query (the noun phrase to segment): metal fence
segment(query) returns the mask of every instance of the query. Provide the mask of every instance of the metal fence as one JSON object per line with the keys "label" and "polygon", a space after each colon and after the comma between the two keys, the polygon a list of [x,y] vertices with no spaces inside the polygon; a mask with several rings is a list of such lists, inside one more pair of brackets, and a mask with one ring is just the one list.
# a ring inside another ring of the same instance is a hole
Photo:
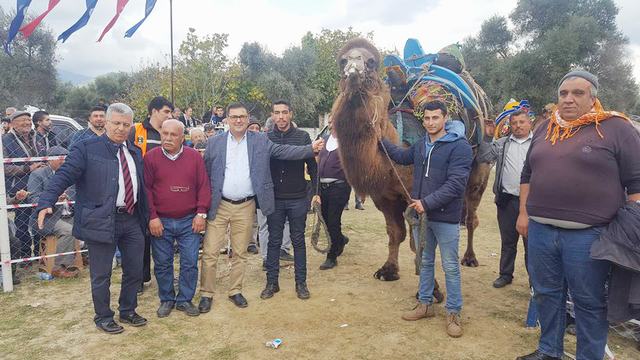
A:
{"label": "metal fence", "polygon": [[[52,278],[52,267],[58,274],[74,268],[80,253],[86,251],[79,248],[80,243],[70,237],[71,221],[73,210],[71,191],[57,203],[54,211],[57,216],[52,217],[43,231],[38,231],[35,209],[39,195],[44,189],[47,180],[53,173],[52,164],[59,164],[66,156],[47,156],[48,150],[54,146],[68,147],[74,132],[66,132],[66,139],[61,139],[59,133],[48,136],[38,135],[25,125],[23,129],[18,128],[7,131],[0,139],[0,218],[0,261],[2,273],[2,287],[5,292],[12,292],[14,284],[13,280],[16,275],[32,274],[36,271],[48,274],[47,278]],[[51,248],[41,255],[40,251],[48,243]],[[54,235],[51,241],[45,242],[44,238],[49,239],[48,235]]]}

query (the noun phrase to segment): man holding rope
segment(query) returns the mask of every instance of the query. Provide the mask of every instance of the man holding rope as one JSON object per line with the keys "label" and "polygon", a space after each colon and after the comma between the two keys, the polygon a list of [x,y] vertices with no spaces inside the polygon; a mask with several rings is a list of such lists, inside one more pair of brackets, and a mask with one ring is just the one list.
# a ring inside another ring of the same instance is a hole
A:
{"label": "man holding rope", "polygon": [[382,140],[392,160],[402,165],[415,164],[412,197],[409,207],[414,209],[417,213],[427,217],[426,234],[419,234],[426,237],[426,245],[423,251],[420,273],[418,305],[411,311],[403,314],[402,318],[408,322],[436,316],[433,306],[435,251],[439,245],[442,261],[442,266],[445,274],[447,295],[445,308],[447,312],[446,331],[450,337],[460,337],[463,333],[460,316],[463,303],[461,289],[460,266],[458,253],[459,233],[459,224],[462,214],[463,198],[473,159],[472,149],[465,137],[464,124],[460,121],[449,121],[447,107],[442,101],[431,101],[424,106],[423,125],[427,131],[427,136],[417,142],[410,148],[400,147],[385,139]]}

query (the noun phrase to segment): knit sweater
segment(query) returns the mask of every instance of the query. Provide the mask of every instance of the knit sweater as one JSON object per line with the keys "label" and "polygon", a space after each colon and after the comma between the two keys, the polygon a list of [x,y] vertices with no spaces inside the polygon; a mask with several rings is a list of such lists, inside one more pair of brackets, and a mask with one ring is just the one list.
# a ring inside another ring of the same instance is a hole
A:
{"label": "knit sweater", "polygon": [[169,218],[178,219],[191,214],[208,212],[211,199],[211,194],[209,181],[202,156],[194,149],[184,146],[182,154],[174,161],[170,160],[164,154],[161,147],[155,148],[147,153],[144,159],[144,176],[146,192],[149,202],[149,209],[150,219],[160,218]]}
{"label": "knit sweater", "polygon": [[640,161],[636,158],[640,152],[640,136],[631,123],[620,118],[614,118],[600,122],[599,128],[603,138],[598,135],[594,124],[583,126],[573,137],[559,141],[554,145],[545,139],[548,121],[540,125],[534,133],[532,141],[521,176],[521,184],[530,184],[526,207],[529,216],[569,221],[596,226],[608,224],[614,217],[617,211],[625,202],[625,193],[632,194],[640,193]]}
{"label": "knit sweater", "polygon": [[[274,193],[276,199],[294,199],[305,198],[307,195],[307,183],[304,174],[305,169],[304,165],[307,164],[307,171],[311,178],[311,182],[314,194],[316,192],[317,184],[317,164],[314,158],[310,158],[305,160],[280,160],[271,158],[270,165],[272,178],[274,185]],[[267,134],[272,143],[281,144],[302,146],[311,144],[311,140],[309,134],[302,130],[291,126],[287,131],[283,132],[276,127]]]}

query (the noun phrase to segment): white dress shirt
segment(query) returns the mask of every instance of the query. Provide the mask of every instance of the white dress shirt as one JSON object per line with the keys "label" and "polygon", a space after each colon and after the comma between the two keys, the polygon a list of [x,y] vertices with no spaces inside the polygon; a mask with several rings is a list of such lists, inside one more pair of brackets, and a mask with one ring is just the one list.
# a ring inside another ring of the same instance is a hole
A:
{"label": "white dress shirt", "polygon": [[[132,157],[127,148],[127,142],[123,143],[122,151],[124,152],[125,156],[128,166],[132,182],[133,189],[134,205],[137,201],[138,191],[138,185],[136,167],[135,163]],[[116,158],[118,159],[119,172],[118,179],[118,192],[116,202],[116,207],[122,207],[126,206],[125,199],[125,187],[122,166],[120,160],[119,150],[116,154]]]}
{"label": "white dress shirt", "polygon": [[222,196],[231,200],[238,200],[255,195],[250,178],[250,174],[249,159],[247,143],[247,136],[246,131],[240,141],[237,141],[229,131],[227,139],[226,159],[224,180],[222,190]]}

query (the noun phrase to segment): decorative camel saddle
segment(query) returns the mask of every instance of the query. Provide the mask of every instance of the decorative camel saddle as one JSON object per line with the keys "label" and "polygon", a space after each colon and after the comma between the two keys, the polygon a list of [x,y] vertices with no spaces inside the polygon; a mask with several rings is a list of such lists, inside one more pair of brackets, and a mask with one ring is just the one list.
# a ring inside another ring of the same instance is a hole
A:
{"label": "decorative camel saddle", "polygon": [[407,145],[412,145],[426,134],[420,119],[422,106],[430,101],[439,100],[445,103],[448,108],[451,119],[464,122],[467,138],[473,146],[480,144],[483,136],[483,121],[489,116],[490,108],[489,100],[484,92],[465,69],[464,59],[457,44],[450,45],[441,50],[436,54],[426,54],[417,39],[408,39],[405,44],[403,59],[396,55],[387,55],[384,59],[384,65],[385,81],[389,86],[391,93],[392,103],[389,110],[389,119],[398,132],[401,140]]}

